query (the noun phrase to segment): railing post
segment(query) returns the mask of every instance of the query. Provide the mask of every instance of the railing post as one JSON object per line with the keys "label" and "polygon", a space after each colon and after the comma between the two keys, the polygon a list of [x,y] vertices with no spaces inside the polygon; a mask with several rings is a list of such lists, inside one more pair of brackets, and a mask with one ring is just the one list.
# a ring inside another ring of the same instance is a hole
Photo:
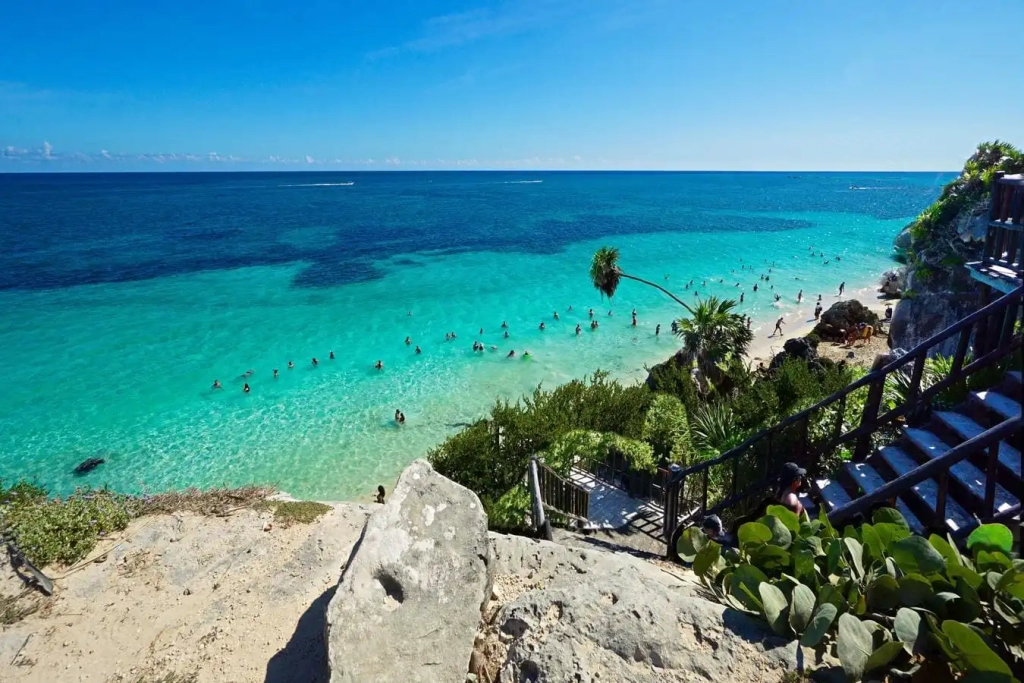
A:
{"label": "railing post", "polygon": [[[987,342],[989,322],[987,315],[981,317],[974,325],[975,330],[974,341],[974,360],[978,359],[987,353]],[[979,310],[990,304],[991,289],[986,285],[982,284],[980,293]]]}
{"label": "railing post", "polygon": [[545,517],[539,479],[537,457],[531,456],[528,472],[528,476],[533,508],[532,512],[535,531],[546,540],[552,540],[552,534],[550,526]]}
{"label": "railing post", "polygon": [[1001,210],[1001,191],[1002,187],[999,182],[1005,175],[1005,171],[996,171],[993,176],[989,218],[990,221],[997,221]]}
{"label": "railing post", "polygon": [[872,435],[875,430],[879,408],[887,375],[883,375],[870,384],[869,392],[860,423],[858,429],[864,429],[863,433],[858,437],[854,452],[853,460],[857,462],[863,461],[871,451]]}
{"label": "railing post", "polygon": [[994,513],[995,494],[998,457],[1000,442],[996,441],[988,448],[987,455],[986,482],[984,509],[988,517],[992,517]]}
{"label": "railing post", "polygon": [[952,377],[957,376],[961,373],[969,346],[973,326],[966,326],[961,331],[953,361],[950,376]]}
{"label": "railing post", "polygon": [[926,352],[922,352],[917,355],[914,361],[909,389],[908,404],[906,415],[908,423],[914,414],[917,407],[918,400],[918,396],[920,392],[920,386],[927,358]]}
{"label": "railing post", "polygon": [[678,509],[681,487],[686,478],[679,476],[682,469],[678,464],[670,464],[668,468],[669,472],[664,487],[663,518],[663,536],[667,543],[671,542],[678,520]]}

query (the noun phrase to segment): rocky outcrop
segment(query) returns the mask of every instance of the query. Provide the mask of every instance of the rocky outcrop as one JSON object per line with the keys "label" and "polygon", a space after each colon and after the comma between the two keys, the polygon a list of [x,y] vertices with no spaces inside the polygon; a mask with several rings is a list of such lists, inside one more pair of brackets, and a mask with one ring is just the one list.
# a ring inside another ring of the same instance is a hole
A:
{"label": "rocky outcrop", "polygon": [[494,680],[498,670],[502,681],[621,681],[635,683],[661,681],[777,681],[797,665],[798,645],[773,636],[760,621],[711,602],[689,572],[672,565],[660,566],[622,554],[567,548],[556,544],[517,537],[492,536],[496,579],[495,599],[485,617],[486,625],[477,643],[478,680]]}
{"label": "rocky outcrop", "polygon": [[820,321],[813,330],[819,337],[827,339],[835,339],[844,335],[845,331],[855,328],[861,323],[877,327],[879,320],[878,315],[856,300],[848,300],[835,303],[821,315]]}
{"label": "rocky outcrop", "polygon": [[487,520],[480,501],[473,492],[437,474],[426,461],[417,460],[403,472],[387,504],[370,517],[327,610],[327,643],[332,682],[379,681],[461,681],[465,678],[482,607],[491,591],[490,548],[487,535]]}
{"label": "rocky outcrop", "polygon": [[769,365],[769,369],[775,369],[784,364],[787,360],[794,359],[802,360],[806,362],[816,361],[818,357],[817,350],[817,341],[813,338],[801,337],[803,338],[793,338],[786,341],[783,346],[783,350],[774,357]]}

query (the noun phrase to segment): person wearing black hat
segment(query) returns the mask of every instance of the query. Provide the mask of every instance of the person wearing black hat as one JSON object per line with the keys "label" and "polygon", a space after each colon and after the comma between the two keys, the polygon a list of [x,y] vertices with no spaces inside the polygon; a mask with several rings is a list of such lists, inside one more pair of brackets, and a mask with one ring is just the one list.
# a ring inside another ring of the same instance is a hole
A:
{"label": "person wearing black hat", "polygon": [[708,538],[726,546],[732,545],[732,540],[730,536],[724,532],[722,521],[717,515],[712,514],[704,518],[701,526],[702,530]]}
{"label": "person wearing black hat", "polygon": [[783,465],[779,478],[776,495],[777,501],[799,516],[805,510],[797,495],[807,471],[791,461]]}

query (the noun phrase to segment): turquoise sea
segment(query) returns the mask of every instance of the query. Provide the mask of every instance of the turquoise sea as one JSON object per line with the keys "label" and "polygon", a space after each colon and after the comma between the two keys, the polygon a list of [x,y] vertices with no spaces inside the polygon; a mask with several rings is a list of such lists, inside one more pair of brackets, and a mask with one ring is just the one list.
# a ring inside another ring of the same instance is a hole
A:
{"label": "turquoise sea", "polygon": [[[810,310],[818,293],[830,304],[841,281],[869,298],[880,273],[891,266],[891,237],[935,197],[953,174],[819,173],[277,173],[0,175],[0,479],[32,478],[58,492],[104,483],[125,491],[270,481],[297,497],[337,500],[364,497],[379,483],[389,484],[402,467],[466,423],[483,415],[498,397],[516,398],[541,383],[550,387],[601,368],[631,382],[676,349],[668,327],[681,308],[653,289],[626,280],[613,301],[603,301],[587,280],[590,255],[602,244],[621,248],[623,270],[665,285],[686,298],[691,277],[698,292],[746,297],[742,310],[754,317],[758,336],[766,336],[779,313]],[[72,475],[74,465],[89,457],[105,457],[106,463],[83,477]],[[771,263],[779,304],[757,278]],[[532,352],[530,359],[506,359],[509,349]],[[602,325],[594,332],[587,323],[591,307]],[[401,427],[392,420],[396,408],[408,417]],[[473,352],[476,338],[489,348]]]}

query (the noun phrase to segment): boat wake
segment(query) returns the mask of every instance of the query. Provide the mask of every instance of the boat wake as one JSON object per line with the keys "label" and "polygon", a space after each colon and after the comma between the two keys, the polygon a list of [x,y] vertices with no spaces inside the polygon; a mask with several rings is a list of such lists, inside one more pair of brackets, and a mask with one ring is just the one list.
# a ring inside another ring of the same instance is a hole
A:
{"label": "boat wake", "polygon": [[350,182],[328,183],[293,184],[279,185],[279,187],[327,187],[350,186],[354,185],[354,181]]}

